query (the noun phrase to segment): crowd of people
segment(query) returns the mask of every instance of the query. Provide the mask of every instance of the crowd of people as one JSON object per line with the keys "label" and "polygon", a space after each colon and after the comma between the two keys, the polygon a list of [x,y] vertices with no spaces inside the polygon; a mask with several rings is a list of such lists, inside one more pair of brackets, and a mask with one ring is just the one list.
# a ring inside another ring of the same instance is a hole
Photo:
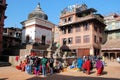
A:
{"label": "crowd of people", "polygon": [[78,58],[78,59],[73,61],[72,66],[71,64],[70,68],[78,68],[79,71],[83,71],[83,73],[85,73],[89,75],[91,70],[94,68],[98,69],[97,70],[97,76],[100,76],[102,74],[105,64],[105,62],[101,60],[103,58],[99,56],[97,57],[93,56],[95,57],[91,56],[83,56],[83,58]]}
{"label": "crowd of people", "polygon": [[[60,61],[59,60],[55,61],[53,57],[52,58],[52,54],[50,58],[46,58],[43,54],[43,56],[44,57],[40,58],[37,56],[32,56],[28,55],[30,56],[26,56],[24,61],[20,61],[19,65],[16,66],[17,69],[23,71],[24,71],[29,74],[33,74],[38,75],[42,74],[44,77],[49,73],[50,75],[57,72],[57,73],[61,71],[62,71],[64,65],[65,68],[66,65],[64,61],[64,64]],[[18,59],[17,60],[18,62]]]}
{"label": "crowd of people", "polygon": [[102,61],[100,55],[99,57],[85,56],[81,57],[83,58],[75,58],[72,63],[71,65],[66,62],[68,61],[64,60],[65,61],[55,60],[52,56],[52,54],[50,58],[46,58],[43,54],[43,56],[44,57],[40,58],[37,56],[27,56],[24,61],[20,61],[19,65],[16,66],[16,68],[22,71],[24,71],[29,74],[33,74],[38,75],[42,74],[44,77],[48,74],[50,74],[50,75],[54,73],[57,73],[62,71],[66,68],[72,69],[73,68],[78,68],[79,71],[83,71],[83,73],[85,73],[89,75],[91,70],[94,68],[96,68],[97,72],[97,76],[100,76],[102,74],[104,67],[104,62]]}

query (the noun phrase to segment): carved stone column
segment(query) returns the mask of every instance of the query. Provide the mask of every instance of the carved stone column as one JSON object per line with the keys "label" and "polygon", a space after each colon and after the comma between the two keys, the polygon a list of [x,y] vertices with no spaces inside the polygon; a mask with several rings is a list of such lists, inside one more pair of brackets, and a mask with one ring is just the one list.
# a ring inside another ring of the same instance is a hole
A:
{"label": "carved stone column", "polygon": [[48,51],[47,56],[49,58],[50,58],[52,54],[51,52],[52,50],[51,49],[52,45],[51,43],[48,49],[47,47],[47,53]]}

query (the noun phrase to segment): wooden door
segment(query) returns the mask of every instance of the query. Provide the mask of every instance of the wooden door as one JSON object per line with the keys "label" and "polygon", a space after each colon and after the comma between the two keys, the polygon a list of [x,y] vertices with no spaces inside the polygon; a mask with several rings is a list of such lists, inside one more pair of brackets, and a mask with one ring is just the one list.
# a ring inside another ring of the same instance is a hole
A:
{"label": "wooden door", "polygon": [[81,48],[78,49],[77,57],[79,57],[88,56],[90,53],[90,49],[88,48],[79,49]]}

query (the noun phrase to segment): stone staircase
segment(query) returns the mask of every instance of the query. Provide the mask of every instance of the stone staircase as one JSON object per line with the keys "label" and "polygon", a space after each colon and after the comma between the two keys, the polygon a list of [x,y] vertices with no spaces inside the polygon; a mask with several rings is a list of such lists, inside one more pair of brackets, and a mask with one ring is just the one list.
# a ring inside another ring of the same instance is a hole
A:
{"label": "stone staircase", "polygon": [[0,60],[0,67],[10,66],[12,65],[8,62],[1,62]]}

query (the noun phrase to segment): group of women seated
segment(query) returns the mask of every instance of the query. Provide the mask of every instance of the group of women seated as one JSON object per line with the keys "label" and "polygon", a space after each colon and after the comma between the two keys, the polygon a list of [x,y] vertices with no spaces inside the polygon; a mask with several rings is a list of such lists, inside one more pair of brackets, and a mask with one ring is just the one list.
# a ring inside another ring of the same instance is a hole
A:
{"label": "group of women seated", "polygon": [[45,68],[43,71],[42,67],[43,69],[43,64],[42,60],[43,62],[42,58],[41,58],[34,56],[27,56],[24,61],[20,61],[19,65],[16,66],[16,68],[22,71],[24,71],[28,73],[29,74],[33,74],[37,75],[42,74],[42,72],[50,73],[54,73],[63,71],[64,69],[69,67],[69,69],[78,68],[79,71],[83,71],[85,73],[89,75],[91,70],[95,67],[97,70],[97,76],[101,75],[103,71],[104,67],[102,60],[101,62],[101,57],[97,57],[96,59],[92,57],[92,58],[89,56],[84,57],[82,58],[78,58],[74,59],[71,65],[69,65],[65,59],[63,62],[59,60],[57,60],[55,61],[52,57],[53,61],[52,59],[52,64],[50,63],[51,61],[50,59],[46,58],[45,57],[46,61],[45,63],[44,61]]}
{"label": "group of women seated", "polygon": [[99,56],[96,58],[89,56],[84,57],[86,56],[82,57],[84,58],[78,58],[73,61],[71,67],[70,65],[70,69],[74,68],[78,68],[79,71],[83,71],[83,73],[85,73],[89,75],[91,70],[94,68],[98,69],[97,70],[97,76],[100,76],[102,74],[104,67],[104,62],[100,59],[103,59]]}

